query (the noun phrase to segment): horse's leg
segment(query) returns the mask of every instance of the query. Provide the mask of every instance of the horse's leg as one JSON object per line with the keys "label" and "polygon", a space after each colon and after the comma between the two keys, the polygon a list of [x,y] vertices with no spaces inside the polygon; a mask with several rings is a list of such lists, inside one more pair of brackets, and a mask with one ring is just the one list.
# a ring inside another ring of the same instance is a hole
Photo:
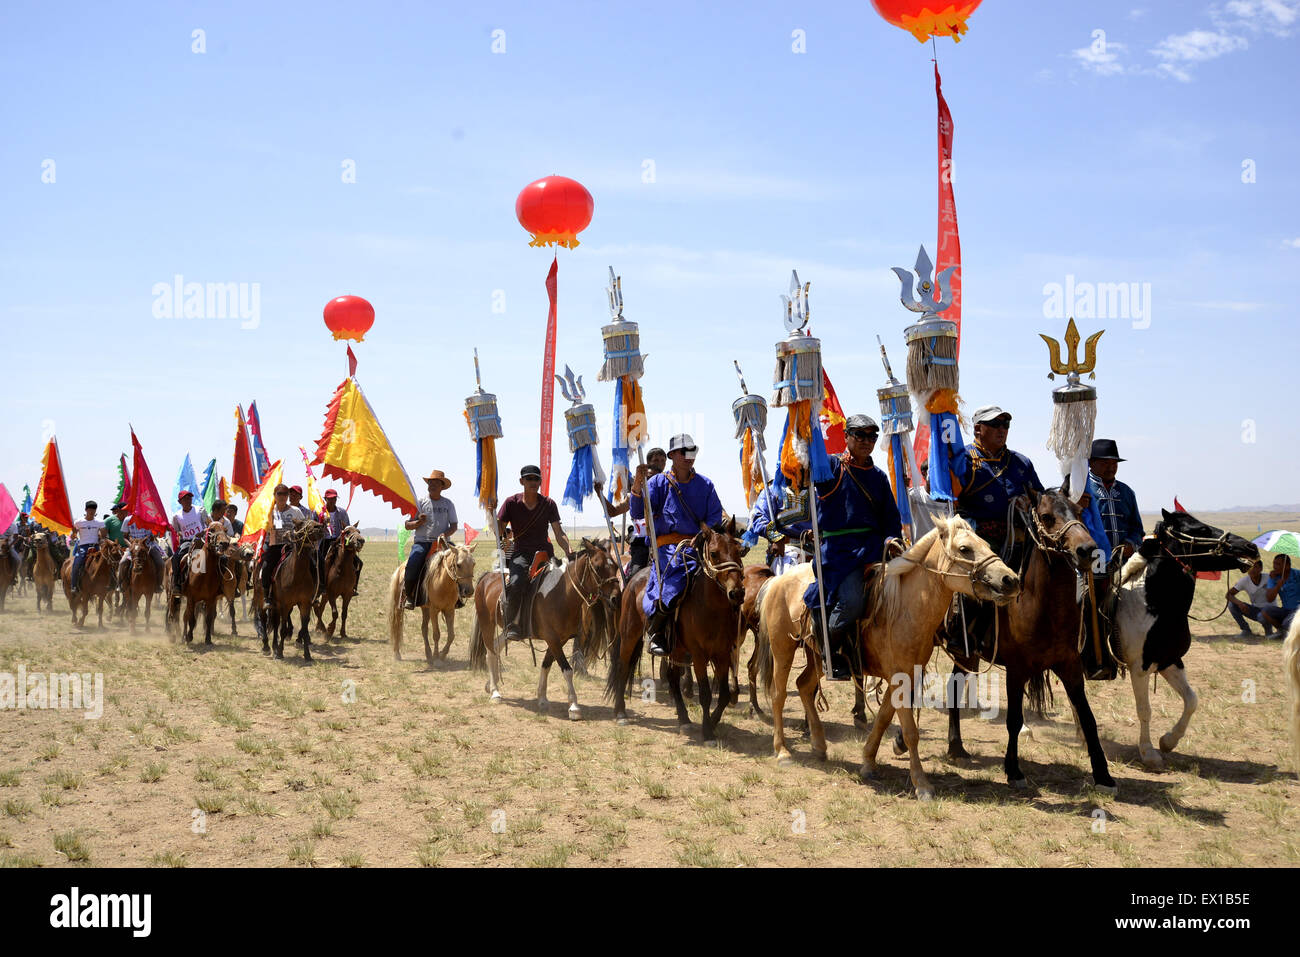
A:
{"label": "horse's leg", "polygon": [[1080,662],[1076,659],[1065,666],[1053,667],[1053,671],[1062,682],[1084,735],[1091,764],[1094,784],[1099,788],[1114,794],[1117,790],[1115,782],[1109,772],[1106,757],[1100,743],[1097,725],[1086,696],[1085,680]]}
{"label": "horse's leg", "polygon": [[219,597],[214,597],[212,600],[205,602],[204,614],[205,636],[205,644],[211,645],[217,611],[217,605],[219,601]]}
{"label": "horse's leg", "polygon": [[875,779],[877,771],[877,762],[876,758],[879,746],[894,717],[895,709],[892,694],[886,694],[879,705],[870,732],[864,745],[863,763],[859,771],[860,778],[864,781]]}
{"label": "horse's leg", "polygon": [[500,691],[501,680],[500,665],[500,655],[501,649],[498,644],[499,639],[504,637],[504,632],[497,632],[497,624],[494,617],[490,613],[481,632],[481,639],[485,644],[488,661],[489,678],[487,690],[489,694],[491,703],[498,703],[503,700]]}
{"label": "horse's leg", "polygon": [[[696,678],[701,709],[702,741],[707,742],[714,740],[713,723],[711,719],[710,710],[712,699],[712,688],[708,673],[708,659],[701,649],[698,653],[693,655],[692,665]],[[720,687],[719,694],[725,697],[725,693]]]}
{"label": "horse's leg", "polygon": [[727,706],[731,704],[738,696],[736,688],[735,673],[731,670],[738,656],[738,652],[734,646],[725,657],[720,656],[715,662],[715,667],[719,672],[719,699],[712,716],[711,723],[712,729],[716,728]]}
{"label": "horse's leg", "polygon": [[545,714],[549,705],[547,698],[547,687],[549,670],[554,660],[553,652],[548,642],[547,651],[541,664],[537,694],[537,708],[539,713]]}
{"label": "horse's leg", "polygon": [[145,629],[146,633],[151,632],[151,614],[152,592],[147,592],[144,597],[145,605]]}
{"label": "horse's leg", "polygon": [[303,657],[305,661],[311,661],[310,646],[310,631],[308,625],[310,619],[311,609],[310,599],[299,603],[300,624],[299,637],[301,638],[303,647]]}
{"label": "horse's leg", "polygon": [[692,727],[682,694],[681,681],[681,668],[673,664],[669,659],[665,658],[667,665],[667,681],[677,712],[680,733],[688,733]]}
{"label": "horse's leg", "polygon": [[1008,742],[1004,762],[1004,767],[1009,785],[1018,788],[1026,788],[1028,783],[1020,767],[1018,757],[1018,746],[1019,736],[1024,725],[1023,702],[1026,680],[1024,676],[1008,667],[1006,672],[1008,701],[1006,724],[1008,735]]}
{"label": "horse's leg", "polygon": [[618,644],[610,651],[611,668],[620,668],[626,679],[614,682],[614,716],[618,725],[626,725],[628,721],[626,710],[626,698],[632,693],[632,685],[635,678],[631,664],[632,652],[637,646],[637,640],[625,640],[621,632],[617,632],[615,640]]}
{"label": "horse's leg", "polygon": [[[351,592],[347,592],[337,600],[342,602],[340,621],[340,639],[343,640],[348,638],[346,631],[346,626],[349,607],[352,596]],[[330,607],[333,609],[333,600]]]}
{"label": "horse's leg", "polygon": [[436,657],[442,660],[446,660],[455,637],[455,607],[442,612],[443,618],[443,622],[447,635],[447,641],[445,646],[439,651],[435,646],[435,651]]}
{"label": "horse's leg", "polygon": [[961,722],[960,707],[966,696],[969,685],[970,677],[968,673],[955,668],[948,681],[949,693],[953,696],[949,702],[948,715],[949,720],[948,733],[948,758],[955,760],[970,760],[970,756],[964,747],[961,731]]}
{"label": "horse's leg", "polygon": [[[569,702],[568,715],[571,720],[582,720],[581,711],[577,703],[576,693],[574,685],[574,668],[566,657],[563,650],[563,641],[556,643],[553,653],[560,667],[562,675],[565,679]],[[580,640],[579,636],[574,636],[575,647]]]}
{"label": "horse's leg", "polygon": [[917,727],[915,713],[910,699],[897,713],[909,756],[910,776],[918,799],[922,801],[932,800],[934,796],[934,789],[924,771],[919,756],[919,732]]}
{"label": "horse's leg", "polygon": [[190,598],[186,596],[184,615],[182,625],[182,633],[184,642],[188,644],[192,641],[197,615],[196,603]]}
{"label": "horse's leg", "polygon": [[1151,746],[1150,735],[1151,707],[1150,703],[1148,678],[1150,673],[1142,671],[1138,668],[1130,668],[1130,678],[1134,693],[1136,709],[1139,725],[1138,749],[1141,762],[1150,770],[1159,770],[1163,768],[1163,757]]}
{"label": "horse's leg", "polygon": [[812,749],[816,759],[826,761],[828,748],[822,722],[816,708],[815,698],[818,685],[818,669],[810,657],[805,667],[796,679],[796,685],[808,723]]}
{"label": "horse's leg", "polygon": [[778,765],[793,763],[793,757],[785,743],[783,719],[783,710],[787,693],[788,679],[797,645],[787,637],[773,632],[770,636],[770,651],[773,661],[773,672],[770,693],[770,702],[773,730],[773,749]]}
{"label": "horse's leg", "polygon": [[1178,721],[1171,730],[1160,738],[1158,744],[1161,752],[1172,752],[1186,731],[1192,716],[1198,705],[1198,697],[1187,681],[1185,668],[1175,664],[1159,672],[1174,690],[1183,698],[1183,711]]}
{"label": "horse's leg", "polygon": [[757,686],[758,655],[757,640],[754,649],[747,663],[747,671],[750,697],[749,716],[763,717],[763,713],[759,704]]}
{"label": "horse's leg", "polygon": [[431,627],[434,637],[433,647],[437,647],[439,640],[437,613],[430,602],[421,607],[422,617],[421,626],[426,662],[431,668],[435,663],[435,655],[430,645],[429,636]]}
{"label": "horse's leg", "polygon": [[[97,596],[97,630],[103,630],[103,612],[105,601],[103,596]],[[111,607],[110,609],[110,619],[111,617]]]}

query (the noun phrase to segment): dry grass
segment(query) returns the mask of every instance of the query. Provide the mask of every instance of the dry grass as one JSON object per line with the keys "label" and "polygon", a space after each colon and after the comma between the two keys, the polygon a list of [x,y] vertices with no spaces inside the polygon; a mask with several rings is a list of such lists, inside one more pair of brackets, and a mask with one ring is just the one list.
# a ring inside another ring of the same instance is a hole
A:
{"label": "dry grass", "polygon": [[[353,638],[315,646],[316,664],[304,667],[293,645],[283,663],[264,658],[248,624],[232,639],[219,624],[213,648],[177,646],[156,630],[132,639],[121,626],[77,634],[64,613],[36,617],[31,599],[12,599],[0,622],[0,670],[103,672],[107,701],[99,721],[60,711],[0,711],[0,866],[113,865],[426,866],[854,865],[1177,866],[1295,865],[1300,862],[1296,780],[1286,760],[1278,642],[1236,638],[1230,618],[1192,627],[1198,637],[1187,659],[1201,706],[1168,771],[1149,774],[1137,762],[1132,694],[1126,681],[1088,687],[1120,793],[1116,799],[1093,792],[1060,687],[1057,711],[1021,742],[1022,763],[1036,789],[1013,794],[1001,779],[1004,725],[968,717],[963,728],[973,765],[947,763],[942,715],[922,714],[922,756],[940,797],[926,806],[913,799],[904,763],[882,748],[882,780],[865,786],[856,779],[864,737],[849,724],[850,692],[840,684],[828,688],[829,761],[816,763],[804,738],[793,737],[796,765],[777,769],[771,757],[771,725],[744,715],[748,696],[724,718],[718,748],[679,736],[666,689],[654,703],[631,700],[632,726],[617,728],[602,697],[604,662],[576,683],[585,721],[567,721],[559,673],[552,673],[550,713],[535,713],[536,672],[526,646],[513,646],[505,665],[505,703],[491,707],[466,662],[472,609],[461,609],[450,662],[431,670],[423,663],[417,617],[407,615],[406,661],[391,661],[382,598],[396,549],[374,543],[367,548],[366,580],[348,621]],[[1177,720],[1178,700],[1163,684],[1153,699],[1157,737]],[[1223,584],[1201,582],[1194,614],[1209,616],[1221,607]],[[355,702],[345,701],[344,680],[355,683]]]}

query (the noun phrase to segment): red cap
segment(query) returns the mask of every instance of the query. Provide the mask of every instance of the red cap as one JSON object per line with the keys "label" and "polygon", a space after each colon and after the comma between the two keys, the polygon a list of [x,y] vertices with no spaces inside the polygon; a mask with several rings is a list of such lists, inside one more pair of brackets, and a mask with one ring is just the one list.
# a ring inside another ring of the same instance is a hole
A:
{"label": "red cap", "polygon": [[178,503],[182,502],[186,497],[193,498],[193,493],[188,490],[182,490],[178,495]]}
{"label": "red cap", "polygon": [[337,498],[338,494],[336,490],[331,489],[324,492],[324,498],[327,499]]}
{"label": "red cap", "polygon": [[299,493],[300,495],[304,492],[300,485],[294,485],[290,487],[290,491]]}

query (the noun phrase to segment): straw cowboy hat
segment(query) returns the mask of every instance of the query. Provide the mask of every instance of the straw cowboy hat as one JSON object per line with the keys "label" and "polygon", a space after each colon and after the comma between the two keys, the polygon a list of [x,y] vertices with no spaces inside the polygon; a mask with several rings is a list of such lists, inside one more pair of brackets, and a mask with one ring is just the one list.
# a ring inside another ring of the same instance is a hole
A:
{"label": "straw cowboy hat", "polygon": [[449,488],[452,484],[451,480],[447,478],[442,470],[435,469],[428,475],[423,477],[426,482],[433,481],[437,481],[441,482],[443,490]]}

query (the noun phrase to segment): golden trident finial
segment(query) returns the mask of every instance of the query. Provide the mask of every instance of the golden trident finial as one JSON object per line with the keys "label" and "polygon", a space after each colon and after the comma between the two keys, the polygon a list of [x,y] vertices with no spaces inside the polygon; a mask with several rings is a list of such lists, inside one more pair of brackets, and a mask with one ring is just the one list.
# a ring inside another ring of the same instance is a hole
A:
{"label": "golden trident finial", "polygon": [[1049,347],[1051,372],[1047,378],[1053,379],[1055,374],[1064,374],[1076,380],[1081,373],[1089,373],[1091,378],[1095,378],[1096,345],[1105,330],[1099,331],[1089,336],[1085,344],[1085,357],[1082,363],[1078,361],[1078,348],[1080,341],[1080,335],[1073,318],[1070,318],[1064,338],[1068,350],[1069,362],[1064,364],[1061,359],[1061,347],[1059,342],[1053,338],[1043,334],[1039,334]]}

